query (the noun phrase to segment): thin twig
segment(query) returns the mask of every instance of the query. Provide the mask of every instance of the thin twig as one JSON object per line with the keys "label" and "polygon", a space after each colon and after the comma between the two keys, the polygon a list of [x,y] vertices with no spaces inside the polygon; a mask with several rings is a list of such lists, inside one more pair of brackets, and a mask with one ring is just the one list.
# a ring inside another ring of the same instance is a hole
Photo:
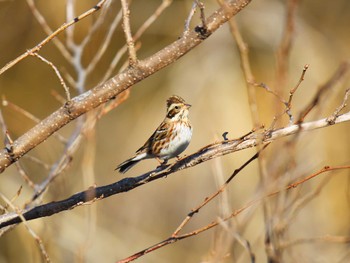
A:
{"label": "thin twig", "polygon": [[[8,107],[24,116],[35,123],[40,123],[41,120],[31,113],[17,105],[12,102],[8,100],[3,96],[2,99],[2,106],[7,107]],[[52,135],[55,137],[61,142],[65,144],[67,141],[65,137],[64,137],[60,134],[56,132]]]}
{"label": "thin twig", "polygon": [[77,17],[69,22],[65,23],[62,25],[55,31],[34,47],[30,49],[29,50],[10,62],[0,69],[0,75],[2,74],[9,69],[25,58],[31,55],[31,54],[39,52],[42,47],[48,43],[59,34],[64,31],[72,25],[81,20],[89,16],[99,10],[107,0],[101,0],[99,3],[92,8]]}
{"label": "thin twig", "polygon": [[[172,2],[173,1],[167,0],[163,0],[161,4],[160,5],[150,17],[145,21],[143,25],[142,24],[133,37],[134,42],[138,40],[142,35],[153,23],[161,14]],[[113,70],[114,70],[124,54],[126,53],[127,49],[127,45],[124,45],[123,47],[118,50],[110,64],[103,78],[102,77],[102,81],[106,81],[107,79],[111,77]],[[137,43],[135,47],[136,51],[140,48],[138,44]],[[125,69],[123,65],[118,72],[120,72]]]}
{"label": "thin twig", "polygon": [[331,171],[346,169],[349,169],[350,167],[350,166],[346,165],[342,166],[336,166],[334,167],[330,166],[326,166],[321,169],[318,171],[306,177],[305,178],[294,183],[289,185],[286,189],[287,190],[291,188],[294,188],[307,181],[319,175],[320,174]]}
{"label": "thin twig", "polygon": [[198,1],[200,0],[195,0],[200,10],[200,17],[202,25],[201,27],[206,31],[207,27],[206,22],[205,12],[204,11],[205,7],[203,3],[204,2]]}
{"label": "thin twig", "polygon": [[[46,21],[45,17],[41,14],[37,8],[35,3],[34,0],[27,0],[28,5],[34,16],[37,20],[43,29],[45,33],[49,36],[53,34],[53,30],[51,29]],[[71,55],[59,38],[52,38],[53,43],[54,43],[63,56],[65,57],[66,61],[71,62],[72,58]]]}
{"label": "thin twig", "polygon": [[290,123],[291,125],[294,121],[294,118],[291,112],[292,106],[292,101],[295,93],[300,86],[301,84],[304,80],[307,69],[308,71],[309,65],[307,64],[305,64],[302,73],[297,84],[294,88],[289,91],[289,98],[287,103],[286,104],[286,108],[285,112],[289,117]]}
{"label": "thin twig", "polygon": [[344,96],[342,104],[335,110],[331,116],[327,118],[327,120],[330,124],[334,124],[334,122],[339,115],[342,110],[347,106],[347,101],[350,93],[350,89],[347,89],[345,93],[345,96]]}
{"label": "thin twig", "polygon": [[125,91],[117,96],[113,101],[108,104],[104,104],[97,116],[98,119],[102,117],[102,116],[106,114],[118,106],[122,103],[128,98],[130,94],[130,90],[129,89]]}
{"label": "thin twig", "polygon": [[185,36],[190,32],[190,24],[193,17],[196,11],[197,5],[197,1],[193,1],[193,3],[190,11],[188,17],[185,22],[184,31],[182,36],[184,37]]}
{"label": "thin twig", "polygon": [[35,53],[29,54],[38,58],[42,61],[49,65],[54,71],[59,80],[65,91],[66,95],[67,101],[70,101],[71,99],[71,97],[69,89],[65,82],[56,66],[50,61],[46,59],[37,53]]}
{"label": "thin twig", "polygon": [[42,255],[45,262],[51,262],[51,261],[46,250],[44,245],[41,239],[27,223],[27,222],[21,211],[16,207],[14,206],[10,200],[8,200],[0,191],[0,196],[6,203],[8,205],[12,208],[11,209],[15,211],[20,219],[24,224],[24,225],[27,230],[37,243],[41,252],[41,256]]}
{"label": "thin twig", "polygon": [[232,179],[254,160],[258,158],[261,151],[265,149],[267,145],[265,145],[262,149],[248,160],[241,166],[235,170],[232,174],[220,188],[214,193],[208,197],[206,197],[202,203],[200,205],[193,209],[191,211],[174,232],[173,231],[172,237],[176,237],[183,228],[191,219],[194,215],[198,213],[200,209],[213,200],[213,199],[224,191]]}
{"label": "thin twig", "polygon": [[304,196],[299,197],[298,195],[295,200],[292,204],[291,207],[286,207],[287,217],[286,215],[283,220],[285,223],[287,227],[289,221],[290,222],[291,222],[293,218],[297,217],[298,211],[299,211],[318,196],[325,187],[326,184],[330,181],[331,177],[326,177],[314,190]]}
{"label": "thin twig", "polygon": [[305,64],[302,73],[297,84],[294,88],[290,90],[289,95],[288,104],[289,110],[291,107],[291,105],[294,94],[296,92],[300,85],[304,80],[307,69],[308,71],[309,65],[307,64]]}
{"label": "thin twig", "polygon": [[122,11],[120,10],[110,25],[109,29],[102,44],[98,49],[94,56],[86,68],[86,74],[87,74],[91,73],[101,59],[104,53],[106,52],[107,48],[111,41],[114,33],[122,18]]}
{"label": "thin twig", "polygon": [[279,118],[286,114],[289,116],[289,123],[293,125],[294,119],[294,118],[291,112],[292,105],[292,101],[294,94],[300,86],[300,85],[304,79],[305,75],[306,72],[309,67],[310,66],[306,64],[303,69],[301,76],[297,84],[294,88],[289,91],[289,97],[288,102],[275,91],[270,88],[270,87],[263,83],[257,84],[253,84],[256,86],[261,87],[267,91],[269,93],[273,95],[284,105],[286,109],[281,113],[279,115],[275,116],[270,129],[272,129]]}
{"label": "thin twig", "polygon": [[232,231],[229,227],[226,221],[221,220],[220,225],[222,227],[230,234],[232,235],[234,239],[236,239],[241,246],[247,251],[250,261],[250,263],[255,263],[255,255],[253,252],[249,241],[245,239],[235,231]]}
{"label": "thin twig", "polygon": [[[7,126],[3,117],[1,109],[0,110],[0,126],[1,124],[3,135],[4,133],[5,140],[4,144],[6,145],[6,148],[9,148],[9,156],[13,150],[13,142],[8,132],[7,127]],[[25,172],[18,162],[16,162],[16,165],[17,169],[25,182],[32,188],[36,187],[35,186],[35,184],[31,181],[29,177]]]}
{"label": "thin twig", "polygon": [[72,160],[72,156],[73,154],[78,148],[83,138],[83,134],[81,132],[83,128],[82,127],[78,127],[71,137],[70,141],[69,142],[66,146],[66,148],[64,152],[60,158],[58,160],[52,167],[46,179],[36,187],[36,190],[32,198],[32,201],[35,200],[43,194],[47,189],[50,185],[50,183],[66,169],[67,169]]}
{"label": "thin twig", "polygon": [[126,41],[129,53],[129,63],[132,67],[137,65],[137,59],[135,47],[135,44],[132,36],[130,24],[130,11],[127,0],[121,0],[123,15],[123,24],[122,22],[124,33],[125,33]]}
{"label": "thin twig", "polygon": [[7,126],[4,119],[2,114],[2,110],[0,108],[0,123],[4,137],[4,142],[5,148],[9,156],[12,160],[15,160],[15,158],[13,154],[13,141],[11,137],[7,128]]}
{"label": "thin twig", "polygon": [[292,47],[292,41],[295,34],[295,22],[296,12],[299,0],[287,0],[287,12],[283,35],[277,53],[277,70],[276,74],[277,78],[276,85],[276,90],[278,90],[278,93],[283,94],[282,91],[285,86],[287,78],[288,69],[288,65],[290,54]]}
{"label": "thin twig", "polygon": [[[107,0],[105,4],[103,9],[102,9],[100,14],[97,19],[88,30],[84,38],[79,45],[82,47],[80,48],[85,48],[87,45],[91,40],[94,34],[98,32],[105,21],[108,13],[108,11],[112,11],[115,9],[110,6],[112,2],[111,0]],[[121,11],[119,11],[114,20],[110,26],[108,32],[104,41],[102,41],[102,46],[106,43],[108,45],[110,41],[109,40],[110,34],[113,34],[116,25],[113,24],[119,24],[119,22],[121,18]],[[69,13],[70,13],[74,16],[74,8],[73,4],[70,8]],[[102,47],[101,47],[97,50],[99,51]]]}
{"label": "thin twig", "polygon": [[259,83],[261,84],[255,84],[255,86],[260,87],[264,89],[269,93],[275,96],[278,100],[279,101],[283,104],[286,105],[287,103],[277,92],[270,88],[267,84],[263,83]]}
{"label": "thin twig", "polygon": [[139,39],[142,35],[156,20],[163,12],[164,10],[170,6],[173,1],[174,0],[162,0],[162,2],[157,8],[154,12],[139,28],[133,37],[134,42],[135,41]]}
{"label": "thin twig", "polygon": [[321,86],[313,98],[308,105],[306,105],[299,115],[298,119],[295,123],[302,123],[305,119],[306,117],[316,105],[318,105],[322,95],[331,88],[342,79],[343,79],[345,75],[348,71],[350,66],[350,63],[346,62],[343,62],[338,68],[335,72],[327,82]]}
{"label": "thin twig", "polygon": [[[75,26],[73,23],[73,25],[65,30],[66,40],[66,46],[73,52],[76,47],[74,40],[74,36]],[[75,16],[74,4],[74,0],[67,0],[66,3],[66,20],[69,21],[73,20]],[[72,62],[74,62],[74,58],[73,57]]]}
{"label": "thin twig", "polygon": [[220,222],[224,222],[236,216],[254,205],[263,201],[267,198],[272,197],[283,191],[290,190],[304,183],[314,177],[322,173],[327,171],[331,171],[341,169],[350,169],[350,166],[341,166],[337,167],[329,167],[328,170],[322,169],[313,176],[308,176],[309,179],[301,180],[295,183],[291,184],[284,188],[279,190],[274,191],[262,197],[253,200],[249,202],[243,206],[241,208],[237,209],[228,216],[215,221],[202,227],[187,233],[181,235],[173,236],[173,235],[166,239],[150,247],[117,262],[120,263],[125,263],[130,262],[144,255],[154,251],[160,248],[186,238],[197,235],[210,229],[220,224]]}
{"label": "thin twig", "polygon": [[27,184],[30,188],[35,189],[35,184],[30,178],[23,168],[18,161],[17,163],[16,161],[15,167],[16,165],[17,170],[22,177],[23,179]]}
{"label": "thin twig", "polygon": [[6,107],[10,107],[11,108],[15,111],[16,111],[27,118],[36,123],[39,123],[40,121],[40,119],[35,116],[31,113],[27,111],[19,106],[7,100],[5,96],[2,96],[2,106]]}
{"label": "thin twig", "polygon": [[[230,31],[236,42],[237,47],[239,51],[240,58],[241,64],[245,79],[248,95],[248,99],[250,111],[253,123],[253,127],[257,128],[261,125],[260,123],[257,102],[256,97],[255,82],[255,78],[252,72],[249,57],[249,48],[247,44],[244,40],[240,32],[237,24],[234,18],[229,21]],[[225,5],[224,4],[223,0],[218,1],[221,5]]]}

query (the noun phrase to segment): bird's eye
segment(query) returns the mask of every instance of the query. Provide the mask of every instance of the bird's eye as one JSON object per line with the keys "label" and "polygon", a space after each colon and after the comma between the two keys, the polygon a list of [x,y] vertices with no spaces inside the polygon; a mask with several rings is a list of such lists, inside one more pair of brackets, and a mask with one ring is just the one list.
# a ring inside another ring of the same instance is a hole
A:
{"label": "bird's eye", "polygon": [[179,106],[176,106],[173,108],[178,109],[179,109]]}

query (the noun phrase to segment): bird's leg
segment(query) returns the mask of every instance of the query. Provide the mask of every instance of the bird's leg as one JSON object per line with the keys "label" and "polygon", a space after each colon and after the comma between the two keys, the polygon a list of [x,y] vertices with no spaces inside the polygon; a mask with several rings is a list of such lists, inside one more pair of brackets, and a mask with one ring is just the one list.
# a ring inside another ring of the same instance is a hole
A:
{"label": "bird's leg", "polygon": [[156,168],[162,167],[166,165],[168,160],[166,159],[163,160],[163,162],[160,158],[156,157],[156,159],[159,163],[160,165]]}

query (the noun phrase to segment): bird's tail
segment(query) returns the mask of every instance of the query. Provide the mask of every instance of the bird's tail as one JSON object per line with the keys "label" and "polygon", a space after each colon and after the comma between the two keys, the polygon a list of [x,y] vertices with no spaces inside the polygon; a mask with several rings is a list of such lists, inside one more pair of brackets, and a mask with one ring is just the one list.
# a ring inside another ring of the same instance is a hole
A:
{"label": "bird's tail", "polygon": [[118,170],[120,173],[124,173],[126,172],[130,169],[140,161],[143,159],[137,159],[134,157],[132,158],[131,158],[118,165],[116,169],[114,170]]}

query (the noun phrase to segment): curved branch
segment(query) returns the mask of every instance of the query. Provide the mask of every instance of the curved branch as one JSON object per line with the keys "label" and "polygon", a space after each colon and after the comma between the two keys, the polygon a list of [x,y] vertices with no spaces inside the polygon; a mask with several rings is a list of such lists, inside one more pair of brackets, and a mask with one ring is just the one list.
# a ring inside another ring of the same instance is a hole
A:
{"label": "curved branch", "polygon": [[16,140],[11,147],[0,150],[0,173],[4,171],[8,166],[19,159],[25,154],[48,138],[55,132],[73,120],[104,103],[114,98],[126,89],[179,59],[188,52],[203,41],[233,16],[244,8],[252,0],[227,0],[223,6],[212,14],[206,21],[207,30],[203,35],[200,30],[195,30],[187,34],[155,54],[139,62],[136,66],[128,68],[114,77],[90,90],[74,98],[49,116]]}
{"label": "curved branch", "polygon": [[[293,125],[283,128],[271,131],[259,131],[254,133],[250,133],[242,138],[233,140],[225,140],[206,146],[195,153],[181,159],[170,165],[163,167],[159,167],[152,171],[146,173],[137,177],[129,178],[125,178],[109,185],[98,187],[92,187],[85,191],[73,195],[67,199],[38,206],[27,210],[22,213],[23,217],[27,220],[31,220],[52,215],[63,211],[72,209],[78,206],[89,204],[100,199],[103,199],[113,195],[129,191],[142,185],[167,176],[181,170],[189,168],[214,158],[259,145],[264,145],[277,139],[304,131],[308,131],[329,126],[343,122],[350,121],[350,111],[345,114],[338,116],[334,122],[330,122],[326,118],[315,121],[297,125]],[[21,217],[14,213],[0,216],[0,229],[4,227],[22,222]]]}

